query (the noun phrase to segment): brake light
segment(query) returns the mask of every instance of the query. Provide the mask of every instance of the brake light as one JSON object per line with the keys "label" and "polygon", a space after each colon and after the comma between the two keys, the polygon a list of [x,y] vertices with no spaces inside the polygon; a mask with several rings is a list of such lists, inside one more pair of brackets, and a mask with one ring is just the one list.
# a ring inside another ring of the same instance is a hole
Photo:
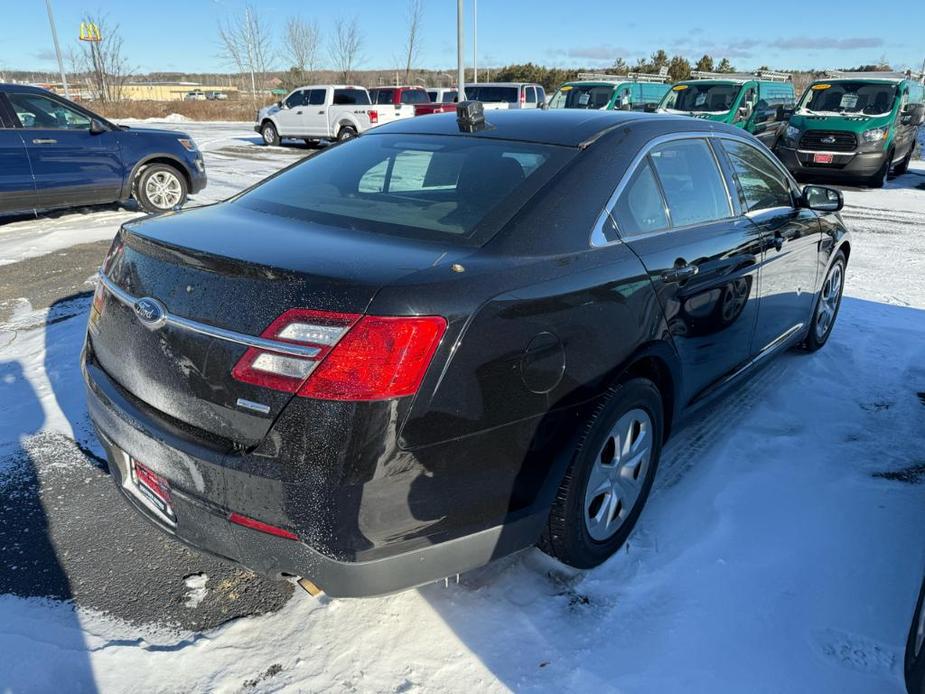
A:
{"label": "brake light", "polygon": [[526,89],[527,88],[523,87],[520,89],[519,96],[519,100],[521,105],[522,105],[526,103]]}
{"label": "brake light", "polygon": [[378,122],[378,111],[374,110],[370,110],[369,113],[369,120],[371,124],[377,124]]}
{"label": "brake light", "polygon": [[438,316],[404,317],[362,316],[355,314],[334,313],[294,308],[280,316],[260,336],[264,338],[296,344],[316,351],[309,355],[292,355],[259,348],[248,348],[231,373],[237,380],[310,398],[357,401],[380,400],[407,396],[416,393],[446,328],[446,320]]}

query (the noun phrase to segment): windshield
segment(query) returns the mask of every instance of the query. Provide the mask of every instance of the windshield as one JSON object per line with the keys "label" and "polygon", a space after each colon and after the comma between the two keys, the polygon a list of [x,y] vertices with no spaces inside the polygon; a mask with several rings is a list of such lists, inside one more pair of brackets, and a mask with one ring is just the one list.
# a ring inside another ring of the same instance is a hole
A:
{"label": "windshield", "polygon": [[465,85],[465,93],[468,100],[476,100],[484,102],[497,102],[518,103],[519,91],[517,87],[482,86],[478,85]]}
{"label": "windshield", "polygon": [[606,108],[610,102],[614,89],[614,85],[564,85],[555,93],[550,102],[549,106],[554,109],[565,108],[596,109]]}
{"label": "windshield", "polygon": [[466,137],[371,134],[324,151],[271,178],[237,198],[234,202],[256,210],[360,231],[434,240],[454,239],[464,244],[481,244],[497,231],[573,154],[572,149],[547,145]]}
{"label": "windshield", "polygon": [[728,112],[732,107],[741,89],[741,84],[686,84],[676,85],[666,96],[661,107],[665,109],[689,112],[700,112],[719,113]]}
{"label": "windshield", "polygon": [[813,84],[800,101],[800,110],[815,113],[841,113],[872,115],[888,115],[892,110],[895,102],[897,90],[894,84],[863,82],[839,82],[822,82]]}

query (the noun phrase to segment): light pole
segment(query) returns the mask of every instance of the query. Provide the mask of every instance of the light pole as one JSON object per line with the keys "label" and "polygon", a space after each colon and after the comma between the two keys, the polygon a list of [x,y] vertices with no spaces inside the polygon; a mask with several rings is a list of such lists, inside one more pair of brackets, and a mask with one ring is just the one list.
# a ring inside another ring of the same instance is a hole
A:
{"label": "light pole", "polygon": [[458,94],[457,99],[459,103],[466,99],[465,94],[464,55],[464,33],[463,29],[464,21],[464,15],[463,0],[457,0],[457,84]]}
{"label": "light pole", "polygon": [[473,0],[473,83],[478,85],[478,21],[477,6],[478,0]]}
{"label": "light pole", "polygon": [[65,97],[70,99],[69,89],[63,63],[51,4],[51,0],[46,0],[46,6],[52,34],[59,70],[62,80]]}

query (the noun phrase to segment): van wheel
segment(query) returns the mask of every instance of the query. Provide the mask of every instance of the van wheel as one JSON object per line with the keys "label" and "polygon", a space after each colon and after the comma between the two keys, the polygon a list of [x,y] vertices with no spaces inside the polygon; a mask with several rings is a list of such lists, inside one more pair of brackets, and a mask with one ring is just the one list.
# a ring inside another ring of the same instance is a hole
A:
{"label": "van wheel", "polygon": [[346,140],[351,139],[357,136],[357,130],[353,126],[345,125],[339,131],[337,137],[337,141],[341,142]]}
{"label": "van wheel", "polygon": [[664,426],[661,394],[654,383],[644,378],[635,378],[616,386],[589,422],[560,486],[539,546],[546,553],[575,568],[586,569],[601,564],[622,546],[635,526],[652,486],[660,454]]}
{"label": "van wheel", "polygon": [[272,146],[279,146],[281,142],[278,132],[272,121],[265,121],[261,128],[261,134],[265,145]]}
{"label": "van wheel", "polygon": [[906,174],[913,154],[914,144],[909,150],[905,157],[901,161],[901,162],[894,167],[893,172],[894,176],[898,176]]}
{"label": "van wheel", "polygon": [[872,188],[883,188],[887,181],[890,173],[893,154],[892,149],[887,155],[881,167],[868,181],[868,186]]}
{"label": "van wheel", "polygon": [[818,295],[808,334],[802,346],[807,351],[813,352],[821,348],[828,340],[838,314],[843,293],[846,263],[843,253],[839,251],[831,265]]}
{"label": "van wheel", "polygon": [[137,175],[133,187],[134,197],[141,207],[148,213],[155,213],[167,211],[183,205],[187,201],[188,191],[188,186],[184,175],[174,167],[166,164],[153,164],[143,168]]}

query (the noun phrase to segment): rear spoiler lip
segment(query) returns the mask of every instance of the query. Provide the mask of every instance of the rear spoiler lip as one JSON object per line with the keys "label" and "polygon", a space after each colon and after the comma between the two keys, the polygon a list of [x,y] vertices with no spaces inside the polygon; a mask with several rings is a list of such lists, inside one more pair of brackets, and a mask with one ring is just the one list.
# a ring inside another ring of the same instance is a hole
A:
{"label": "rear spoiler lip", "polygon": [[[164,315],[164,324],[169,325],[175,328],[254,348],[277,353],[309,358],[314,358],[321,352],[320,348],[300,345],[292,343],[258,337],[245,334],[204,323],[173,314],[165,310]],[[134,311],[135,304],[143,297],[135,297],[118,286],[100,270],[97,276],[101,286],[120,302]]]}

